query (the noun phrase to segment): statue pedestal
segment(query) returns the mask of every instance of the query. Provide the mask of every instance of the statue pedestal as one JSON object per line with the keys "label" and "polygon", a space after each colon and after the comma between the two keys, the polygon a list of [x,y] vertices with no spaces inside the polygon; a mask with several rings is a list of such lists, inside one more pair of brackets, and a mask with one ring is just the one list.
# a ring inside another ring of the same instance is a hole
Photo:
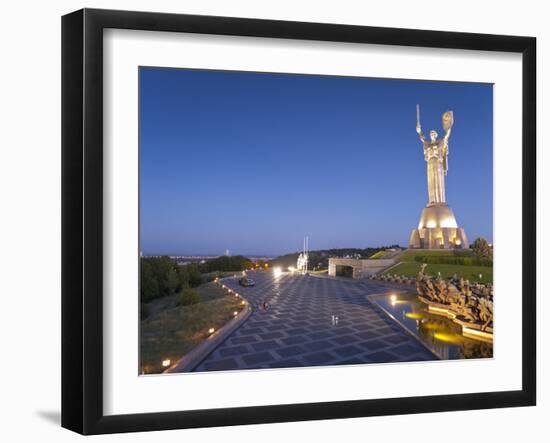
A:
{"label": "statue pedestal", "polygon": [[436,249],[464,249],[469,247],[467,236],[463,228],[458,227],[453,211],[447,204],[433,204],[423,208],[418,227],[411,232],[409,243],[409,248]]}

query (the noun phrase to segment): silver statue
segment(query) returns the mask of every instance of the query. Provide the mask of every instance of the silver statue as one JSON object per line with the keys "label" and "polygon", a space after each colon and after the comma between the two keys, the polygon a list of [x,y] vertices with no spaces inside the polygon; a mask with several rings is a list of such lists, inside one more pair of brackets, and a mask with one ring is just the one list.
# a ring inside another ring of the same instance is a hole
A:
{"label": "silver statue", "polygon": [[447,111],[442,116],[442,123],[445,133],[443,137],[438,139],[438,133],[434,130],[430,130],[430,138],[428,141],[423,134],[420,122],[420,108],[417,104],[417,117],[416,130],[423,144],[424,156],[427,163],[427,177],[428,183],[429,205],[442,204],[446,204],[445,189],[445,179],[448,169],[448,142],[454,121],[453,111]]}

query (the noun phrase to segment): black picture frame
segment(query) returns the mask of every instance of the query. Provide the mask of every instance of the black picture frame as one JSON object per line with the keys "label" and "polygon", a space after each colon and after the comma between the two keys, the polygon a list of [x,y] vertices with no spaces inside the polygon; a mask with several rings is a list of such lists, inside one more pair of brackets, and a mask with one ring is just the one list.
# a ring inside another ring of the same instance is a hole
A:
{"label": "black picture frame", "polygon": [[[536,38],[525,37],[417,30],[192,15],[83,9],[64,16],[62,20],[62,426],[83,434],[94,434],[339,418],[526,406],[536,405],[536,83]],[[108,28],[293,39],[506,52],[522,54],[523,77],[522,120],[523,222],[522,245],[522,389],[514,391],[312,403],[106,416],[103,412],[103,302],[102,298],[103,234],[103,146],[103,30]]]}

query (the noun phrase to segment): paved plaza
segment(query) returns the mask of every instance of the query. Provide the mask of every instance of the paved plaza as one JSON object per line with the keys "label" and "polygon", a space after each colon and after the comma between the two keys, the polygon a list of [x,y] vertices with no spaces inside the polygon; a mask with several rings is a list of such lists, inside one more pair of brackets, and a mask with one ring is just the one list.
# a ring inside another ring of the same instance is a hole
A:
{"label": "paved plaza", "polygon": [[[196,367],[195,371],[272,368],[433,360],[437,358],[368,300],[367,295],[378,293],[391,293],[392,289],[389,285],[367,280],[349,280],[291,274],[284,274],[275,278],[272,272],[256,272],[251,275],[257,286],[245,288],[239,286],[236,278],[225,279],[224,283],[241,294],[253,306],[253,312],[243,325],[234,332]],[[264,301],[269,305],[267,310],[262,308]],[[395,289],[402,290],[403,286],[395,286]]]}

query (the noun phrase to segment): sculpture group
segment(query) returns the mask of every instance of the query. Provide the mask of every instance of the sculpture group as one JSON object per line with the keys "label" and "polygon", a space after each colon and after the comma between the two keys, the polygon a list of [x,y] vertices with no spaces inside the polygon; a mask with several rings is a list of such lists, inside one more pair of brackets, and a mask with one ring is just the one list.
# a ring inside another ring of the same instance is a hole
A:
{"label": "sculpture group", "polygon": [[416,278],[397,275],[385,274],[371,275],[369,279],[394,283],[399,283],[407,285],[415,285],[419,300],[428,306],[429,312],[438,315],[442,315],[461,325],[463,335],[473,338],[491,342],[493,337],[493,285],[485,285],[478,283],[473,284],[461,277],[455,276],[446,280],[439,276],[432,276],[426,273],[427,264],[423,264]]}
{"label": "sculpture group", "polygon": [[482,338],[492,340],[493,324],[493,289],[491,285],[472,284],[467,280],[455,276],[445,281],[440,275],[436,277],[428,275],[425,271],[427,264],[423,264],[416,278],[416,288],[419,299],[428,305],[431,312],[444,314],[463,326],[463,331],[475,336],[476,331],[480,332],[476,338]]}
{"label": "sculpture group", "polygon": [[382,274],[374,274],[369,276],[369,279],[373,280],[377,280],[392,283],[396,283],[412,285],[415,284],[415,278],[402,275],[387,273]]}

